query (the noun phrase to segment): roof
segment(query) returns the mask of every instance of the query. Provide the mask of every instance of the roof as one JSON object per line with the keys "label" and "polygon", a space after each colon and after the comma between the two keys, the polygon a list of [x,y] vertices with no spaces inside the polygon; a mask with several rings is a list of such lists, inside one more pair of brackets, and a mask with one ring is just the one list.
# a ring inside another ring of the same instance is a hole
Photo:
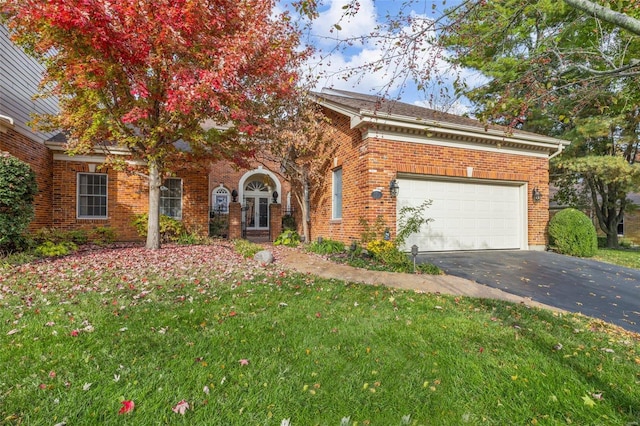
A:
{"label": "roof", "polygon": [[487,124],[471,118],[438,111],[423,107],[381,97],[334,89],[323,89],[322,92],[312,93],[318,103],[351,118],[351,128],[375,128],[379,130],[386,128],[390,131],[396,130],[421,132],[443,138],[472,141],[478,144],[492,144],[500,146],[546,152],[554,156],[570,143],[564,140],[502,126]]}

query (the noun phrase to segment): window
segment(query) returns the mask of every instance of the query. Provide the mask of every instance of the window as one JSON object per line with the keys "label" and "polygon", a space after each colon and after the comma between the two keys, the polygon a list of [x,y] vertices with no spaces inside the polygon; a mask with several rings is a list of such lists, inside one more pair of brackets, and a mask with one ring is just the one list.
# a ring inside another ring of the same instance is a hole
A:
{"label": "window", "polygon": [[178,178],[168,178],[163,182],[163,186],[161,187],[160,202],[160,214],[168,216],[175,219],[182,219],[182,179]]}
{"label": "window", "polygon": [[82,173],[78,173],[77,182],[77,218],[87,218],[92,219],[96,218],[103,219],[107,218],[107,174]]}
{"label": "window", "polygon": [[228,190],[223,187],[219,187],[213,191],[213,211],[217,214],[226,214],[230,211],[228,209],[229,207],[229,197],[230,195]]}
{"label": "window", "polygon": [[342,167],[333,171],[333,181],[332,189],[333,187],[332,208],[332,219],[342,219]]}

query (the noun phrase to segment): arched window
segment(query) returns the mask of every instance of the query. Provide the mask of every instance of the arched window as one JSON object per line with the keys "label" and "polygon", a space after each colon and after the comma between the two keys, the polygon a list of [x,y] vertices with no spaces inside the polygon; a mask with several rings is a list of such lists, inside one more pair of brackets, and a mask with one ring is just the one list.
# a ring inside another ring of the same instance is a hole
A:
{"label": "arched window", "polygon": [[250,181],[245,187],[245,191],[250,192],[268,192],[269,190],[267,186],[262,182],[253,180],[255,181]]}
{"label": "arched window", "polygon": [[213,212],[219,214],[228,214],[229,210],[229,205],[230,195],[229,191],[225,188],[221,186],[217,188],[213,191],[212,197],[213,207]]}

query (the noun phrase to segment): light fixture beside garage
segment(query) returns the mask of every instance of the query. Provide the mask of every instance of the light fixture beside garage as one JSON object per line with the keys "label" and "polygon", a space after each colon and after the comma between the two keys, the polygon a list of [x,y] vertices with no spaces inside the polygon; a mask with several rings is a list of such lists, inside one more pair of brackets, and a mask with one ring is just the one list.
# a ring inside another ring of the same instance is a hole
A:
{"label": "light fixture beside garage", "polygon": [[538,187],[535,187],[532,192],[532,198],[535,203],[536,203],[540,202],[542,198],[542,194]]}
{"label": "light fixture beside garage", "polygon": [[397,197],[399,192],[399,186],[395,178],[390,181],[389,188],[391,197]]}

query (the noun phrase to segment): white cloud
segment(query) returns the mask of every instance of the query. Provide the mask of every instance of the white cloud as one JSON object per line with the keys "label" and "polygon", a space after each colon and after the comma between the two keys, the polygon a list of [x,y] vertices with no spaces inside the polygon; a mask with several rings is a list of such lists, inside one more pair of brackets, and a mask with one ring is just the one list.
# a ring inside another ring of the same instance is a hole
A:
{"label": "white cloud", "polygon": [[[372,0],[360,0],[358,13],[353,16],[345,16],[344,5],[349,4],[351,0],[328,0],[320,11],[320,17],[314,21],[308,39],[318,49],[316,55],[307,62],[310,72],[318,79],[313,90],[319,90],[323,87],[330,87],[364,93],[387,93],[391,96],[395,96],[402,92],[401,97],[403,101],[457,114],[470,113],[469,100],[458,100],[453,97],[453,83],[456,78],[464,79],[471,88],[486,83],[487,79],[479,73],[469,70],[453,71],[444,58],[445,53],[433,48],[429,43],[429,37],[433,36],[433,32],[424,33],[419,44],[413,46],[419,53],[418,69],[431,71],[425,74],[425,92],[419,92],[414,82],[410,79],[406,79],[407,60],[406,51],[395,60],[374,71],[365,65],[381,61],[389,51],[386,46],[377,44],[370,39],[365,38],[363,43],[357,43],[336,47],[336,39],[343,40],[367,36],[375,29],[384,27],[386,10],[378,10]],[[406,35],[417,34],[432,17],[412,12],[412,25],[407,25],[400,30]],[[398,7],[394,2],[379,2],[380,8],[385,4],[389,8]],[[448,94],[441,94],[443,86],[448,88]],[[340,24],[341,30],[335,28],[336,23]],[[398,77],[398,72],[404,73],[402,77]]]}
{"label": "white cloud", "polygon": [[[327,3],[329,8],[322,10],[318,19],[314,22],[313,29],[313,33],[321,46],[330,46],[335,44],[335,39],[350,39],[368,35],[377,25],[377,15],[376,8],[372,0],[363,0],[359,1],[359,7],[355,15],[349,15],[344,7],[351,3],[351,0],[332,0]],[[340,27],[340,31],[335,27],[336,23]]]}

